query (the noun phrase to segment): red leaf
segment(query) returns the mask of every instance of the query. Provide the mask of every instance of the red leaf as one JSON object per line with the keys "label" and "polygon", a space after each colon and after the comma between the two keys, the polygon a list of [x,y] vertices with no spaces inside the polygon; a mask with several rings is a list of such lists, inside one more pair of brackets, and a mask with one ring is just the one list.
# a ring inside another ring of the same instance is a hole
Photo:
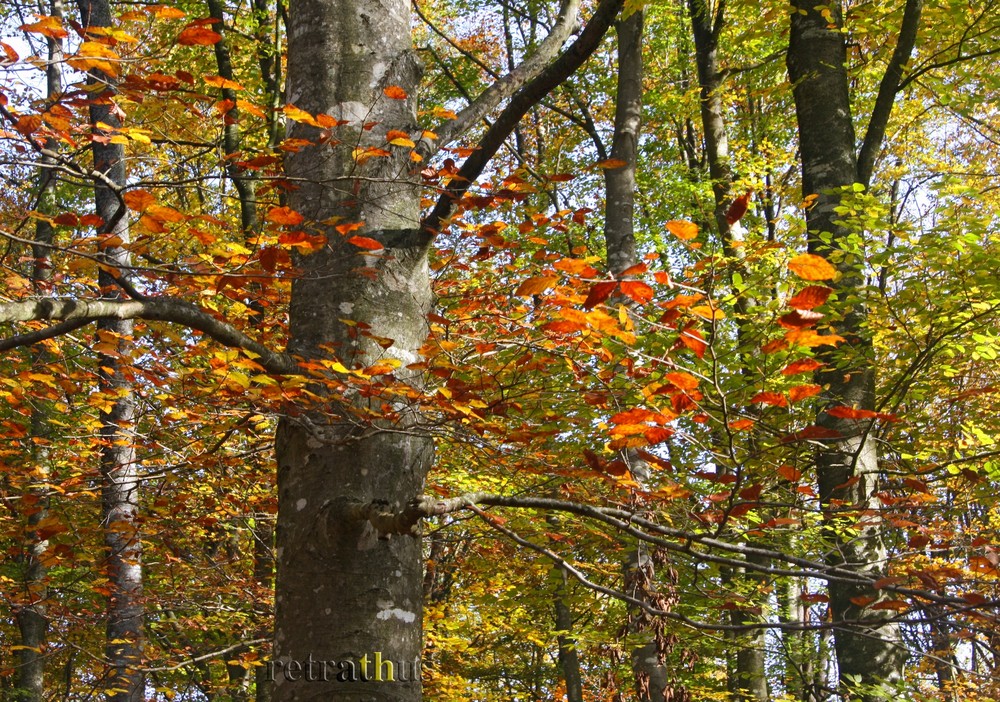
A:
{"label": "red leaf", "polygon": [[672,429],[663,427],[650,427],[642,434],[648,443],[648,444],[653,445],[664,442],[671,437],[674,432]]}
{"label": "red leaf", "polygon": [[790,329],[799,329],[811,326],[824,316],[823,314],[803,309],[796,309],[791,312],[784,315],[779,318],[779,324],[783,327]]}
{"label": "red leaf", "polygon": [[845,406],[838,406],[827,409],[825,413],[830,416],[838,418],[858,420],[875,418],[879,414],[871,410],[861,409],[857,409]]}
{"label": "red leaf", "polygon": [[756,483],[738,492],[742,499],[750,501],[757,501],[761,496],[763,489],[763,485],[760,483]]}
{"label": "red leaf", "polygon": [[760,392],[751,399],[750,404],[762,404],[780,407],[784,407],[787,406],[787,399],[780,393],[772,392],[768,392]]}
{"label": "red leaf", "polygon": [[783,478],[791,482],[796,482],[802,477],[802,472],[793,467],[788,465],[782,465],[777,469],[777,473]]}
{"label": "red leaf", "polygon": [[843,435],[840,432],[816,425],[812,425],[801,430],[787,435],[782,438],[782,443],[788,443],[797,441],[830,439],[839,438]]}
{"label": "red leaf", "polygon": [[725,215],[727,223],[731,226],[740,220],[745,214],[747,210],[749,201],[752,193],[749,191],[733,200]]}
{"label": "red leaf", "polygon": [[653,298],[654,292],[653,288],[644,282],[627,280],[620,283],[622,293],[636,302],[642,304],[648,302]]}
{"label": "red leaf", "polygon": [[597,282],[591,289],[583,305],[585,309],[591,309],[608,299],[611,296],[618,285],[617,281]]}
{"label": "red leaf", "polygon": [[825,286],[807,286],[800,291],[788,301],[788,306],[793,308],[810,310],[825,303],[833,289]]}
{"label": "red leaf", "polygon": [[755,421],[745,418],[733,421],[728,424],[729,428],[735,431],[742,431],[747,430],[753,427],[755,423]]}

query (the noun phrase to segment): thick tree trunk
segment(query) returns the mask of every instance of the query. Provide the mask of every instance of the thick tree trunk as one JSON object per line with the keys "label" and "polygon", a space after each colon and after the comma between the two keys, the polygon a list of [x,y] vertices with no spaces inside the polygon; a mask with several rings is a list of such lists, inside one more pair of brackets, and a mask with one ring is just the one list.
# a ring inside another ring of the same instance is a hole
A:
{"label": "thick tree trunk", "polygon": [[[419,361],[431,299],[427,255],[430,236],[418,230],[420,196],[408,150],[392,147],[399,155],[354,159],[368,145],[385,148],[388,129],[416,133],[415,92],[421,70],[411,45],[409,3],[404,0],[301,0],[290,5],[287,99],[301,109],[347,121],[328,143],[306,147],[288,156],[285,170],[294,187],[288,204],[307,218],[304,226],[327,235],[327,247],[297,261],[301,272],[294,284],[290,309],[290,352],[308,359],[335,357],[347,367],[365,366],[385,357],[399,360],[396,378],[418,386],[420,374],[406,367]],[[432,442],[419,431],[415,410],[397,399],[387,410],[380,399],[369,400],[374,414],[395,416],[370,423],[356,413],[367,401],[351,393],[335,396],[319,385],[313,391],[329,397],[322,404],[281,420],[276,441],[279,500],[274,687],[275,701],[328,699],[416,701],[422,697],[419,676],[422,617],[421,541],[414,534],[381,538],[370,525],[347,517],[350,504],[381,500],[396,511],[421,493],[433,451]],[[363,222],[362,235],[383,242],[384,251],[373,255],[348,243],[332,224]],[[321,130],[296,122],[289,136],[316,142]],[[377,338],[393,340],[385,349]]]}
{"label": "thick tree trunk", "polygon": [[[823,6],[800,0],[794,3],[787,63],[793,86],[799,130],[804,196],[817,196],[807,213],[810,252],[826,257],[846,249],[849,232],[838,222],[836,211],[843,188],[850,188],[856,179],[855,138],[848,87],[847,58],[840,3]],[[866,422],[835,418],[821,411],[817,424],[838,434],[838,438],[828,440],[816,456],[819,491],[827,526],[829,562],[876,577],[884,572],[886,552],[883,542],[884,521],[879,517],[881,505],[875,494],[878,477],[878,450]],[[884,699],[889,694],[872,686],[900,681],[906,657],[898,624],[889,622],[887,613],[858,603],[858,598],[876,594],[858,586],[831,581],[829,588],[833,621],[838,624],[834,639],[842,685],[863,685],[855,695],[867,701]],[[875,406],[875,373],[872,342],[867,330],[862,262],[849,253],[831,259],[841,274],[835,284],[842,312],[833,322],[837,332],[847,340],[838,349],[817,354],[826,365],[818,374],[817,383],[824,385],[828,407],[846,406],[872,411]]]}
{"label": "thick tree trunk", "polygon": [[[115,354],[99,354],[98,361],[101,394],[112,399],[109,409],[101,411],[101,432],[102,518],[107,556],[106,567],[111,592],[108,605],[107,642],[106,652],[111,670],[108,699],[114,702],[138,702],[144,698],[144,677],[139,668],[143,648],[142,549],[138,523],[139,481],[138,466],[132,432],[135,419],[136,403],[127,364],[133,328],[132,320],[105,319],[99,321],[97,333],[103,343],[115,345]],[[97,138],[92,145],[94,168],[105,176],[108,184],[95,184],[96,212],[104,220],[98,233],[110,243],[98,245],[108,268],[100,271],[99,281],[105,299],[123,299],[118,281],[128,277],[129,253],[121,244],[129,240],[127,212],[112,187],[125,188],[126,182],[124,146]],[[94,69],[87,81],[104,87],[90,102],[89,117],[95,134],[100,132],[99,123],[116,130],[122,126],[113,100],[115,93],[114,77]],[[112,16],[108,0],[77,0],[83,28],[112,26]]]}

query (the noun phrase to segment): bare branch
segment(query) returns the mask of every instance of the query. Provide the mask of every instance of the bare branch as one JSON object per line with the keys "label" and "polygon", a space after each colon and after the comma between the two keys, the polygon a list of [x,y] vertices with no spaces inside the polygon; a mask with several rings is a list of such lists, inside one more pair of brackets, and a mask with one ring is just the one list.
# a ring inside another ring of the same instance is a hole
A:
{"label": "bare branch", "polygon": [[[224,321],[220,320],[193,304],[176,298],[158,297],[127,301],[59,299],[31,299],[15,302],[0,303],[0,322],[15,322],[49,320],[69,322],[81,322],[80,326],[101,319],[140,319],[180,324],[203,334],[228,347],[241,348],[254,354],[254,359],[268,372],[279,374],[298,374],[302,371],[292,356],[271,350]],[[0,342],[0,350],[26,345],[55,335],[43,335],[39,338],[32,334],[23,334]],[[53,329],[58,333],[67,333],[76,327],[56,325]]]}
{"label": "bare branch", "polygon": [[455,118],[439,125],[433,130],[438,138],[433,142],[426,138],[421,141],[419,148],[421,154],[426,158],[450,143],[483,119],[503,101],[518,92],[521,88],[541,74],[558,53],[563,45],[578,28],[579,20],[580,0],[562,0],[557,19],[551,31],[529,56],[507,74],[495,82]]}

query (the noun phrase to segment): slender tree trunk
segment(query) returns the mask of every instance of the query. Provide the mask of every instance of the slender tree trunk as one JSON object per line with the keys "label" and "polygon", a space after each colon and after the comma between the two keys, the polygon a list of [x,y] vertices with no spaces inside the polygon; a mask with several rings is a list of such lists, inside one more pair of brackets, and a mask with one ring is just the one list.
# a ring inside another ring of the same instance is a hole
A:
{"label": "slender tree trunk", "polygon": [[[114,345],[115,352],[98,356],[100,392],[111,401],[109,408],[101,412],[101,445],[100,468],[103,481],[102,520],[108,553],[106,565],[110,591],[107,630],[107,655],[112,674],[108,684],[108,698],[114,702],[138,702],[144,698],[144,678],[139,668],[143,648],[142,550],[138,524],[139,483],[138,466],[132,432],[136,406],[127,360],[133,328],[131,320],[106,319],[98,322],[97,333],[103,343]],[[123,299],[119,282],[129,276],[130,255],[123,245],[129,238],[127,212],[112,187],[125,188],[126,182],[124,146],[99,138],[92,145],[95,170],[104,175],[109,183],[95,183],[96,212],[104,221],[97,233],[108,242],[98,245],[108,269],[101,269],[99,281],[106,299]],[[114,77],[95,69],[90,72],[88,83],[104,88],[91,99],[89,114],[94,135],[100,135],[103,123],[113,130],[121,127],[121,121],[113,100],[116,93]],[[112,26],[112,16],[108,0],[77,0],[83,28]]]}
{"label": "slender tree trunk", "polygon": [[[847,232],[835,211],[844,189],[852,187],[856,177],[855,138],[848,87],[847,58],[840,3],[818,6],[804,0],[794,2],[787,62],[793,86],[799,132],[804,196],[816,195],[807,215],[810,252],[829,258],[841,274],[834,285],[843,305],[834,323],[837,332],[847,340],[840,348],[817,355],[826,365],[817,375],[817,382],[825,386],[827,407],[846,406],[864,410],[875,409],[875,372],[872,341],[866,328],[865,280],[860,261],[852,255],[831,256],[848,248]],[[875,493],[878,476],[878,452],[868,423],[837,418],[821,411],[817,424],[836,433],[838,438],[828,440],[816,456],[819,493],[827,527],[829,563],[877,577],[884,573],[886,553],[881,505]],[[906,657],[898,624],[888,621],[889,614],[858,603],[875,592],[857,586],[832,581],[829,586],[832,616],[836,624],[835,645],[841,685],[863,685],[854,696],[869,702],[885,699],[890,693],[875,688],[883,683],[890,686],[901,680]]]}
{"label": "slender tree trunk", "polygon": [[[604,229],[608,270],[617,277],[639,262],[634,231],[634,210],[638,143],[641,126],[643,61],[642,46],[644,14],[639,8],[615,24],[618,41],[618,80],[616,92],[615,126],[609,158],[622,161],[624,165],[605,171],[605,225]],[[659,701],[664,699],[670,684],[669,674],[661,658],[662,651],[655,640],[632,648],[630,655],[639,698],[645,701]],[[655,590],[655,567],[645,545],[639,544],[622,565],[626,590],[638,598],[645,598]],[[632,611],[629,616],[628,636],[643,636],[648,626],[642,611]],[[634,471],[642,471],[641,460],[631,461]]]}
{"label": "slender tree trunk", "polygon": [[[348,121],[334,135],[341,142],[310,146],[288,156],[285,171],[294,186],[288,204],[307,218],[305,226],[328,237],[325,248],[300,258],[289,311],[290,352],[309,359],[337,357],[349,369],[392,357],[402,364],[395,377],[418,386],[422,377],[406,367],[418,362],[431,300],[427,255],[430,237],[419,229],[419,194],[407,149],[396,149],[397,156],[355,160],[352,150],[370,145],[384,147],[388,129],[416,133],[415,94],[421,70],[411,43],[409,3],[404,0],[301,0],[290,5],[287,99],[299,108]],[[276,441],[279,500],[274,691],[275,701],[328,699],[416,701],[422,697],[416,662],[421,652],[422,570],[420,538],[412,534],[380,538],[370,525],[349,517],[349,505],[380,500],[397,511],[421,493],[433,451],[431,440],[420,432],[415,410],[396,400],[393,419],[368,423],[353,411],[365,408],[363,397],[346,407],[344,397],[330,396],[324,405],[281,420]],[[360,233],[385,245],[382,254],[371,254],[347,242],[331,223],[364,223]],[[317,142],[320,130],[296,122],[289,136]],[[382,416],[382,400],[375,398],[370,409]],[[386,349],[373,336],[393,340]]]}
{"label": "slender tree trunk", "polygon": [[[48,569],[43,558],[49,546],[48,540],[32,529],[48,515],[48,487],[36,491],[37,501],[27,519],[28,525],[25,555],[24,588],[28,601],[17,610],[16,617],[21,638],[14,698],[20,702],[40,702],[44,699],[45,667],[49,621],[47,613]],[[40,219],[36,222],[33,252],[32,284],[35,296],[48,295],[52,275],[51,246],[54,241],[54,227],[46,220]],[[49,456],[46,448],[51,408],[40,398],[32,406],[30,430],[33,441],[31,451],[31,466],[40,483],[47,483],[49,474]],[[56,215],[53,170],[55,158],[43,154],[39,160],[38,184],[35,209],[43,214]],[[48,61],[46,68],[46,98],[54,101],[62,93],[62,43],[60,39],[47,37]],[[51,0],[50,9],[51,16],[63,18],[62,0]],[[35,362],[43,364],[50,358],[45,349],[39,349]],[[56,139],[48,138],[45,145],[51,153],[59,149]]]}
{"label": "slender tree trunk", "polygon": [[[718,59],[719,41],[725,21],[726,0],[714,2],[714,14],[707,0],[687,0],[693,36],[700,93],[700,112],[705,142],[705,151],[714,199],[714,222],[720,243],[733,272],[745,273],[735,241],[733,223],[728,220],[728,211],[733,201],[732,190],[734,176],[729,154],[727,124],[722,97],[723,82]],[[736,699],[766,702],[770,699],[765,658],[765,629],[731,638],[736,649],[727,671],[729,678],[728,687]],[[751,386],[756,380],[751,359],[745,352],[749,349],[748,316],[751,304],[746,294],[735,287],[736,275],[731,275],[735,296],[737,341],[741,350],[741,372]],[[750,586],[757,590],[762,583],[761,578],[741,571],[728,574],[732,581],[749,581]],[[733,624],[741,625],[754,622],[743,611],[733,609],[730,619]],[[741,470],[731,451],[727,451],[728,470]]]}
{"label": "slender tree trunk", "polygon": [[554,606],[555,610],[555,622],[558,633],[558,656],[559,668],[565,683],[566,691],[566,702],[583,702],[583,681],[580,660],[575,638],[571,635],[574,625],[574,619],[572,611],[567,601],[568,589],[568,578],[565,570],[560,568],[553,568],[553,577],[558,579],[559,584]]}

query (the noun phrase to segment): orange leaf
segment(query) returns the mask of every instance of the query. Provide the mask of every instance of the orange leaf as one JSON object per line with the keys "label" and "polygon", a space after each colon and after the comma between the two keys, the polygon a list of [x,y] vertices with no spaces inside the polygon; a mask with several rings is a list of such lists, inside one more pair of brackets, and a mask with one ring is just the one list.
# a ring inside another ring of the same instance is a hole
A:
{"label": "orange leaf", "polygon": [[825,303],[829,296],[833,292],[832,288],[821,286],[807,286],[800,291],[788,301],[788,306],[792,308],[810,310]]}
{"label": "orange leaf", "polygon": [[299,225],[304,221],[304,217],[299,213],[291,208],[282,206],[283,207],[274,207],[270,209],[266,216],[267,220],[280,225],[295,226]]}
{"label": "orange leaf", "polygon": [[806,358],[795,361],[787,365],[781,372],[784,375],[791,375],[813,371],[821,367],[823,364],[811,358]]}
{"label": "orange leaf", "polygon": [[627,165],[626,161],[619,159],[606,159],[595,164],[598,168],[610,170],[623,167]]}
{"label": "orange leaf", "polygon": [[403,100],[407,98],[408,96],[407,92],[399,86],[393,85],[386,87],[383,91],[384,95],[392,99]]}
{"label": "orange leaf", "polygon": [[208,86],[224,89],[241,90],[245,90],[244,86],[234,81],[215,75],[203,76],[203,80]]}
{"label": "orange leaf", "polygon": [[740,431],[747,430],[753,427],[755,423],[753,420],[747,419],[745,418],[743,419],[736,420],[729,423],[729,428],[735,431]]}
{"label": "orange leaf", "polygon": [[664,380],[671,383],[679,389],[684,391],[693,390],[698,387],[699,381],[696,377],[684,372],[669,372],[664,375]]}
{"label": "orange leaf", "polygon": [[371,238],[362,236],[354,236],[346,240],[349,243],[364,249],[373,250],[380,250],[385,248],[383,243]]}
{"label": "orange leaf", "polygon": [[822,386],[813,384],[803,385],[795,386],[789,389],[788,394],[790,402],[794,403],[812,396],[819,394],[822,390]]}
{"label": "orange leaf", "polygon": [[786,333],[785,338],[789,343],[809,348],[824,345],[829,345],[834,346],[844,341],[843,337],[833,334],[825,335],[821,335],[813,330],[806,329],[796,330],[792,329]]}
{"label": "orange leaf", "polygon": [[813,254],[805,253],[792,258],[788,263],[788,267],[793,273],[806,280],[827,280],[832,279],[837,276],[837,271],[827,260],[820,256]]}
{"label": "orange leaf", "polygon": [[623,294],[640,304],[648,302],[653,298],[654,292],[653,288],[644,282],[627,280],[621,282],[621,290]]}
{"label": "orange leaf", "polygon": [[644,263],[638,263],[626,269],[619,274],[619,277],[623,279],[635,275],[640,275],[648,271],[648,265]]}
{"label": "orange leaf", "polygon": [[[8,61],[11,63],[15,62],[19,60],[19,56],[17,52],[8,44],[0,41],[0,50],[2,50]],[[4,98],[0,98],[1,101]],[[0,104],[6,104],[5,102]]]}
{"label": "orange leaf", "polygon": [[774,353],[786,349],[788,346],[788,342],[784,339],[776,339],[763,344],[760,351],[765,354]]}
{"label": "orange leaf", "polygon": [[201,26],[188,26],[177,36],[176,40],[177,44],[190,46],[197,45],[213,45],[222,40],[222,36],[218,33],[207,27]]}
{"label": "orange leaf", "polygon": [[783,478],[791,482],[796,482],[802,477],[802,472],[789,465],[780,465],[776,472]]}
{"label": "orange leaf", "polygon": [[37,22],[29,24],[24,24],[19,27],[21,31],[36,33],[55,39],[62,39],[67,37],[68,33],[63,27],[60,19],[53,16],[40,17]]}
{"label": "orange leaf", "polygon": [[699,230],[697,225],[692,222],[684,220],[673,220],[666,223],[665,228],[678,238],[682,240],[690,240],[696,238]]}
{"label": "orange leaf", "polygon": [[708,347],[708,343],[704,339],[703,335],[698,331],[694,329],[687,329],[680,334],[680,342],[687,348],[693,351],[697,358],[702,359]]}
{"label": "orange leaf", "polygon": [[584,309],[591,309],[608,299],[612,294],[618,285],[618,281],[610,281],[606,282],[599,282],[593,285],[583,305]]}
{"label": "orange leaf", "polygon": [[597,270],[584,260],[571,258],[564,258],[557,261],[553,264],[554,268],[572,275],[577,275],[589,277],[596,275]]}
{"label": "orange leaf", "polygon": [[863,595],[850,598],[850,601],[854,604],[860,607],[866,607],[877,599],[876,597],[869,595]]}
{"label": "orange leaf", "polygon": [[903,610],[908,609],[910,605],[907,601],[895,599],[897,600],[888,600],[876,603],[870,607],[874,610]]}
{"label": "orange leaf", "polygon": [[146,190],[138,189],[124,193],[123,199],[127,207],[132,210],[141,212],[156,203],[155,197]]}
{"label": "orange leaf", "polygon": [[546,275],[542,276],[537,276],[529,278],[520,283],[518,287],[515,291],[515,296],[530,296],[540,294],[558,282],[558,277],[551,275]]}

